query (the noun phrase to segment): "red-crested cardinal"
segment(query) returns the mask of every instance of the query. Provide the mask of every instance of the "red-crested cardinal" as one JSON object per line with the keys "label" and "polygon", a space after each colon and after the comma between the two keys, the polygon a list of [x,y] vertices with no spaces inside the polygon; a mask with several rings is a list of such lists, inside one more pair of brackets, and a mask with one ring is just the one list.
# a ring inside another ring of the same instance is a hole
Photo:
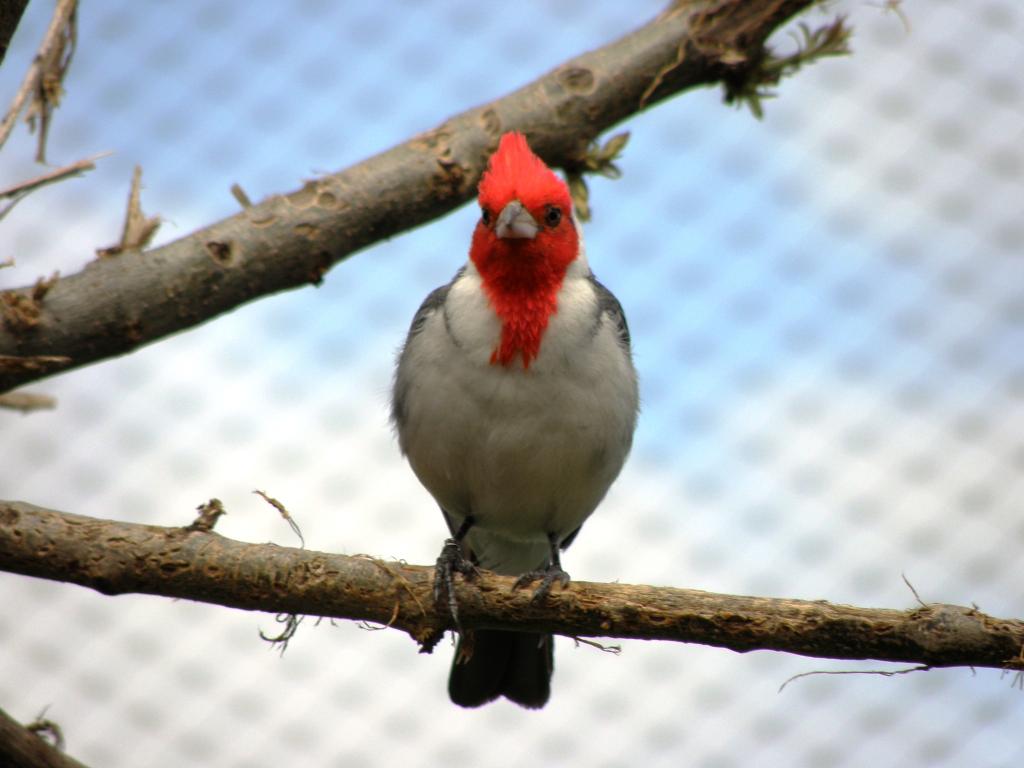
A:
{"label": "red-crested cardinal", "polygon": [[[620,472],[631,445],[638,409],[638,390],[627,324],[619,301],[591,274],[567,185],[532,152],[523,135],[512,131],[503,136],[478,186],[481,216],[475,228],[468,260],[451,282],[431,292],[417,311],[397,363],[391,412],[401,448],[418,478],[439,504],[452,534],[440,556],[434,590],[440,601],[446,593],[458,624],[451,588],[452,570],[472,576],[476,565],[503,574],[520,576],[517,587],[541,580],[534,598],[544,597],[556,581],[565,586],[570,579],[560,566],[559,550],[567,547]],[[451,701],[464,707],[477,707],[502,695],[527,708],[542,708],[549,698],[553,659],[552,635],[477,629],[460,638],[448,684]]]}

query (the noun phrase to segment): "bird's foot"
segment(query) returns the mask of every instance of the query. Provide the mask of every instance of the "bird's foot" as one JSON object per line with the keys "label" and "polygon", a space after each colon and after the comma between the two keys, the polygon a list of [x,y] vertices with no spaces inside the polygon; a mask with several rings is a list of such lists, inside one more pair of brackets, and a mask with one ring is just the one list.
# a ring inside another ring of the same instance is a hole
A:
{"label": "bird's foot", "polygon": [[545,568],[532,571],[522,574],[513,585],[513,590],[517,590],[528,586],[540,580],[539,586],[534,591],[531,602],[536,603],[541,602],[549,593],[556,581],[563,590],[570,582],[570,576],[557,564],[551,564]]}
{"label": "bird's foot", "polygon": [[463,555],[459,542],[454,538],[446,539],[435,565],[434,586],[434,600],[439,611],[447,610],[450,614],[456,628],[460,627],[457,604],[454,587],[454,573],[461,573],[466,580],[472,580],[478,576],[478,568]]}

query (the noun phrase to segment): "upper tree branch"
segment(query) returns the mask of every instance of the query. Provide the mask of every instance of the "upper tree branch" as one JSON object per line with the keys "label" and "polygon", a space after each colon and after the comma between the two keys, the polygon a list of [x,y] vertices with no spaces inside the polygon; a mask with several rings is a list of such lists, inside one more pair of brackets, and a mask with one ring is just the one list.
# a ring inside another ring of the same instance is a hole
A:
{"label": "upper tree branch", "polygon": [[28,0],[6,0],[0,4],[0,65],[2,65],[11,41],[18,26],[25,9],[28,4]]}
{"label": "upper tree branch", "polygon": [[762,61],[764,41],[777,26],[820,0],[693,0],[676,3],[647,25],[613,43],[569,61],[534,82],[502,98],[449,119],[439,127],[343,171],[314,180],[289,195],[277,195],[165,246],[91,263],[82,272],[59,279],[36,308],[36,320],[28,327],[4,308],[28,302],[31,286],[3,293],[0,302],[0,356],[68,358],[53,368],[0,365],[0,392],[46,375],[119,354],[198,324],[257,297],[320,280],[327,269],[363,247],[439,217],[470,198],[487,159],[504,130],[524,130],[536,151],[550,164],[571,169],[579,165],[590,141],[604,130],[644,108],[693,86],[741,80]]}
{"label": "upper tree branch", "polygon": [[[406,631],[429,651],[448,625],[448,617],[434,610],[432,594],[433,568],[261,544],[241,543],[198,526],[167,528],[101,520],[47,510],[24,503],[0,502],[0,570],[78,584],[109,594],[133,592],[188,599],[250,610],[323,616],[375,622]],[[907,611],[863,608],[812,601],[735,596],[664,587],[573,582],[564,590],[556,590],[540,605],[532,604],[529,590],[512,591],[513,579],[485,573],[473,585],[457,584],[460,621],[466,626],[553,632],[561,635],[651,639],[699,643],[741,651],[767,649],[816,657],[913,662],[929,666],[1024,668],[1024,622],[992,618],[974,608],[929,603]]]}

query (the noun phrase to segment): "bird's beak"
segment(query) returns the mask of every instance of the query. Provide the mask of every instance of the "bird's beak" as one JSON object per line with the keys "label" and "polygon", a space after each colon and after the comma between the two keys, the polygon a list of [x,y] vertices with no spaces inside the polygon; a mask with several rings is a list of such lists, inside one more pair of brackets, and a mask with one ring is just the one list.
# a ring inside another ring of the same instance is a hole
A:
{"label": "bird's beak", "polygon": [[536,221],[519,200],[513,200],[504,207],[499,215],[495,224],[495,233],[499,238],[508,239],[533,239],[540,229]]}

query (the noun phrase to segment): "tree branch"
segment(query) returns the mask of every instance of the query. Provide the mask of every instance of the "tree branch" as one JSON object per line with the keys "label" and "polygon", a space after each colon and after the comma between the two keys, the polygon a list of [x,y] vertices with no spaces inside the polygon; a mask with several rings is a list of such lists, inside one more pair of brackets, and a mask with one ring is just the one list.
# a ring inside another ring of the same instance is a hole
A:
{"label": "tree branch", "polygon": [[[172,528],[108,521],[48,510],[20,502],[0,502],[0,570],[82,585],[106,594],[141,593],[188,599],[242,609],[319,616],[374,622],[405,631],[429,652],[449,626],[448,615],[435,611],[432,595],[432,567],[235,541],[218,535],[202,525]],[[975,608],[932,603],[904,611],[835,605],[828,602],[736,596],[664,587],[573,582],[564,590],[555,590],[542,605],[532,604],[529,590],[512,591],[513,579],[484,572],[471,584],[457,582],[458,613],[464,626],[551,632],[572,637],[610,637],[700,643],[742,652],[765,649],[823,658],[911,662],[931,667],[961,666],[1024,669],[1024,622],[990,617]]]}
{"label": "tree branch", "polygon": [[12,39],[28,4],[28,0],[5,0],[0,6],[0,65],[2,65]]}
{"label": "tree branch", "polygon": [[[162,247],[92,263],[79,273],[61,278],[39,305],[39,322],[27,329],[16,322],[0,322],[0,355],[27,357],[67,357],[70,361],[45,371],[0,366],[0,393],[45,375],[131,351],[137,347],[198,324],[260,296],[318,281],[330,267],[366,246],[437,218],[470,198],[487,159],[502,133],[513,128],[526,132],[535,150],[550,164],[572,170],[583,164],[589,143],[604,130],[647,107],[689,88],[721,81],[737,92],[736,83],[760,77],[767,36],[789,18],[821,0],[691,0],[675,3],[650,23],[617,41],[569,61],[530,84],[498,100],[453,117],[440,126],[346,170],[311,181],[294,193],[277,195]],[[4,293],[26,298],[30,286]]]}
{"label": "tree branch", "polygon": [[20,181],[0,191],[0,201],[8,200],[6,203],[0,202],[0,220],[4,218],[16,204],[29,194],[45,186],[63,181],[73,177],[77,177],[95,168],[95,161],[111,153],[101,153],[92,157],[83,159],[27,180]]}
{"label": "tree branch", "polygon": [[28,119],[34,130],[35,120],[39,119],[39,133],[36,157],[37,162],[45,162],[45,148],[52,111],[58,104],[63,91],[63,80],[75,48],[76,36],[76,17],[78,0],[57,0],[55,9],[46,33],[24,79],[0,125],[0,148],[5,143],[24,108],[28,103]]}
{"label": "tree branch", "polygon": [[39,735],[38,731],[53,729],[53,724],[41,724],[40,728],[24,727],[0,709],[0,764],[6,768],[86,768],[82,764],[65,754],[56,747],[49,744]]}

